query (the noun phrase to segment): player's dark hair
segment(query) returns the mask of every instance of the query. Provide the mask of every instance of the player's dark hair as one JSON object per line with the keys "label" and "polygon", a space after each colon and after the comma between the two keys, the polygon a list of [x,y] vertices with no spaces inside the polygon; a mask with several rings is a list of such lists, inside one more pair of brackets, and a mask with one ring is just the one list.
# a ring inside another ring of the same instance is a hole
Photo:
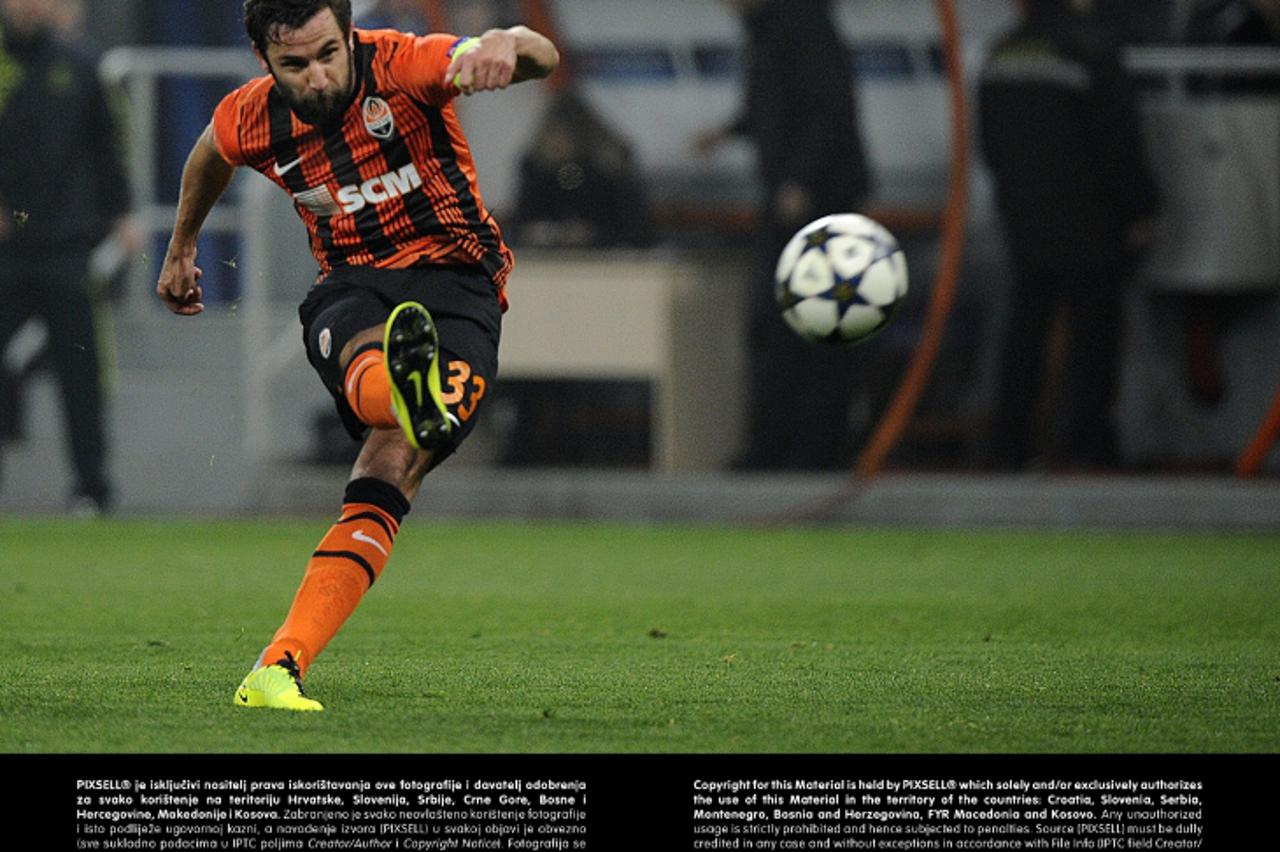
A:
{"label": "player's dark hair", "polygon": [[244,0],[244,20],[247,33],[254,46],[265,56],[269,42],[277,42],[280,28],[297,29],[325,8],[331,9],[342,33],[350,32],[352,19],[351,0]]}

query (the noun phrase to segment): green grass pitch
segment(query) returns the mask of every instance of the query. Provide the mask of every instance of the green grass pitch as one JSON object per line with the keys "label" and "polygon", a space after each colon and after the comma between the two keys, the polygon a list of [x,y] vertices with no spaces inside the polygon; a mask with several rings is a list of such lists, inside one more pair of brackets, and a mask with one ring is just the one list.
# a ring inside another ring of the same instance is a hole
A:
{"label": "green grass pitch", "polygon": [[327,704],[321,715],[233,708],[232,692],[285,613],[305,561],[329,520],[71,522],[52,519],[0,520],[0,752],[1172,752],[1276,752],[1280,745],[1280,536],[638,527],[560,524],[436,523],[412,516],[383,578],[308,675],[308,692]]}

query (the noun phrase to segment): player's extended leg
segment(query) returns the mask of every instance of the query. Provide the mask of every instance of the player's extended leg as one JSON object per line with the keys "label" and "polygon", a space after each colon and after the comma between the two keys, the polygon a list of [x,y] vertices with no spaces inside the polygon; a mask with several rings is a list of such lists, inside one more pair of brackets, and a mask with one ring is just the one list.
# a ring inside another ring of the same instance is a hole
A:
{"label": "player's extended leg", "polygon": [[450,435],[451,421],[440,394],[438,337],[430,317],[417,302],[399,305],[384,325],[364,329],[343,346],[341,356],[344,399],[361,422],[374,428],[365,442],[345,492],[341,515],[312,555],[286,619],[235,694],[236,706],[321,711],[322,705],[304,694],[301,681],[309,666],[347,620],[386,565],[400,524],[433,458],[433,449]]}
{"label": "player's extended leg", "polygon": [[[426,469],[430,454],[411,448],[399,430],[375,430],[368,439],[345,491],[341,515],[313,552],[286,619],[234,696],[237,706],[305,710],[322,710],[320,703],[304,695],[301,682],[307,668],[340,629],[381,574],[389,558],[400,525],[410,506],[404,490],[417,491],[410,476],[386,477],[390,465],[378,459],[384,446],[399,444],[399,457],[423,456],[421,462],[407,461],[402,468],[407,474],[416,466]],[[365,470],[383,472],[384,476],[367,476]]]}

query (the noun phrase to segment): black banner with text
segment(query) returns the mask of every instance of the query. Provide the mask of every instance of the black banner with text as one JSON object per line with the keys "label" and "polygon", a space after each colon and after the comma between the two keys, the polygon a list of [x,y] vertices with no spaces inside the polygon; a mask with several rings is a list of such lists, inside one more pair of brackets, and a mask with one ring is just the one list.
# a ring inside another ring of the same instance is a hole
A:
{"label": "black banner with text", "polygon": [[1278,755],[460,755],[94,755],[10,755],[11,779],[22,779],[7,803],[50,849],[137,850],[576,850],[650,849],[659,850],[1053,850],[1231,850],[1251,847],[1274,834],[1273,801]]}

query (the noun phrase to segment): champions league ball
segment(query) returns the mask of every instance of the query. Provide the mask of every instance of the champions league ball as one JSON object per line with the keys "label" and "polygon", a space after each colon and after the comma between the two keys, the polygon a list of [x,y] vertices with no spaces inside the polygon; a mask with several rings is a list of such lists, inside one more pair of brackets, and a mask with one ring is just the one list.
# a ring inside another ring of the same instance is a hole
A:
{"label": "champions league ball", "polygon": [[783,317],[790,327],[807,340],[849,344],[869,339],[886,325],[907,293],[908,278],[906,260],[895,238],[882,225],[860,214],[828,215],[805,226],[789,241],[778,261],[775,276],[775,295]]}

